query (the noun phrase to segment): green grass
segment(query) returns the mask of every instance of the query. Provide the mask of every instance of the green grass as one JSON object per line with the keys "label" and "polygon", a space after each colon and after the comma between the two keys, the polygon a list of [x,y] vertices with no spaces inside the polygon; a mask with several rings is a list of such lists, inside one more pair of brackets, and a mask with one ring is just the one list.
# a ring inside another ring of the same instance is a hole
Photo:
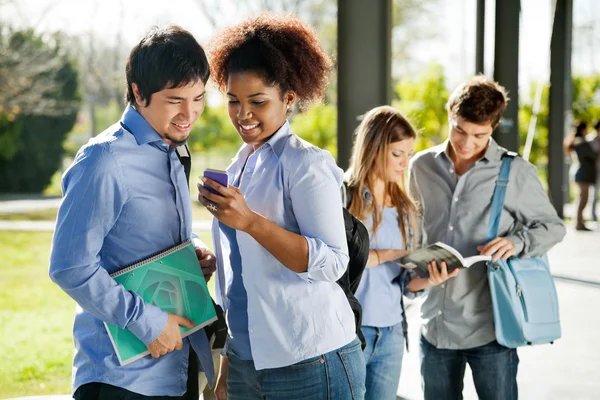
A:
{"label": "green grass", "polygon": [[0,220],[10,220],[15,221],[19,220],[34,221],[55,221],[57,216],[58,208],[47,208],[49,209],[44,209],[32,211],[24,213],[0,213]]}
{"label": "green grass", "polygon": [[[72,327],[75,303],[48,278],[48,263],[52,232],[22,232],[0,231],[0,252],[2,259],[0,286],[0,340],[2,350],[0,366],[0,398],[33,395],[66,394],[70,393],[71,367],[73,352]],[[202,232],[199,236],[207,245],[211,244],[210,232]],[[209,287],[212,294],[214,289],[214,280],[210,280]]]}
{"label": "green grass", "polygon": [[[47,209],[37,210],[24,213],[0,213],[0,220],[11,221],[55,221],[57,215],[58,209],[54,208]],[[208,220],[212,219],[212,215],[210,213],[203,205],[198,202],[196,197],[192,197],[192,210],[193,220]]]}

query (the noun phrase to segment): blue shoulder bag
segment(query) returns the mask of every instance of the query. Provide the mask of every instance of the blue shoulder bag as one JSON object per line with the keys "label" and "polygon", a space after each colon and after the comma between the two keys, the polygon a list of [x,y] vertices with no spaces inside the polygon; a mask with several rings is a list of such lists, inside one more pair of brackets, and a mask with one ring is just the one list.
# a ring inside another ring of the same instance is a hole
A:
{"label": "blue shoulder bag", "polygon": [[[493,307],[496,340],[502,345],[511,348],[528,345],[548,343],[560,338],[561,334],[558,300],[554,282],[550,272],[547,254],[539,257],[522,258],[512,257],[505,261],[500,259],[496,262],[488,262],[488,277]],[[503,157],[493,197],[488,232],[488,241],[497,237],[501,214],[504,204],[505,195],[512,161],[517,153],[507,152]]]}

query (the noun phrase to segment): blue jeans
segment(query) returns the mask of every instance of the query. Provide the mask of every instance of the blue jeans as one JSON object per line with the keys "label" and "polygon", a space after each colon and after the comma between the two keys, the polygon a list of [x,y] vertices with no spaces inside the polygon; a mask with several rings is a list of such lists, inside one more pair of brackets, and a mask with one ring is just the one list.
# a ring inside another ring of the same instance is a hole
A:
{"label": "blue jeans", "polygon": [[476,391],[480,400],[514,400],[518,399],[518,393],[516,377],[519,360],[516,349],[507,348],[494,341],[485,345],[469,349],[457,350],[439,349],[429,343],[425,338],[421,336],[421,371],[423,391],[425,400],[462,399],[463,382],[466,364],[468,362],[473,374],[473,379]]}
{"label": "blue jeans", "polygon": [[362,326],[361,329],[366,341],[366,346],[363,353],[366,365],[366,400],[395,400],[398,388],[404,350],[404,338],[403,334],[402,323],[399,323],[393,326],[381,328],[366,326]]}
{"label": "blue jeans", "polygon": [[351,343],[331,352],[285,367],[261,370],[255,370],[253,361],[243,361],[228,352],[229,370],[227,380],[227,388],[228,400],[266,400],[301,399],[324,400],[332,399],[339,400],[364,400],[365,386],[365,366],[362,354],[360,341],[356,338]]}

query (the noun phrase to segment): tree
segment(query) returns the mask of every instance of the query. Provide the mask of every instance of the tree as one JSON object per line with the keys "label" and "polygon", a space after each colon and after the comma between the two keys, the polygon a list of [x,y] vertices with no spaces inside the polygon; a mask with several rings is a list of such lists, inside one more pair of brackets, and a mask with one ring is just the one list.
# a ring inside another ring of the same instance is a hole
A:
{"label": "tree", "polygon": [[[600,74],[588,76],[574,76],[572,80],[573,88],[573,98],[572,105],[573,117],[575,121],[582,121],[592,125],[596,121],[600,120]],[[546,151],[548,144],[549,89],[548,85],[544,85],[540,105],[537,116],[537,121],[535,129],[529,161],[539,167],[545,167],[548,161]],[[521,149],[521,153],[527,138],[529,124],[533,116],[533,105],[531,100],[527,101],[521,101],[521,106],[519,112],[519,120]],[[531,87],[529,99],[534,99],[534,95],[537,85],[544,83],[534,82]]]}
{"label": "tree", "polygon": [[232,151],[239,147],[242,143],[240,138],[229,118],[226,106],[223,105],[215,107],[206,107],[204,111],[192,128],[189,140],[192,152],[206,152],[216,148]]}
{"label": "tree", "polygon": [[50,35],[45,42],[31,30],[17,31],[0,26],[0,145],[0,159],[8,160],[14,156],[19,147],[19,117],[24,115],[33,116],[53,116],[58,117],[72,113],[77,105],[68,99],[56,98],[53,94],[60,89],[60,80],[59,75],[64,65],[63,54],[60,48],[61,35]]}
{"label": "tree", "polygon": [[311,143],[323,149],[330,151],[335,158],[337,151],[337,110],[335,106],[328,104],[319,103],[314,105],[303,113],[295,116],[292,120],[291,125],[294,133]]}
{"label": "tree", "polygon": [[441,142],[446,135],[447,123],[447,113],[445,107],[449,94],[446,85],[446,80],[443,68],[440,64],[433,63],[415,80],[407,79],[401,80],[396,84],[395,91],[397,98],[392,104],[403,113],[419,131],[417,143],[417,150],[424,149]]}
{"label": "tree", "polygon": [[63,149],[63,140],[74,124],[79,104],[77,70],[63,51],[59,35],[51,35],[45,38],[36,35],[30,30],[24,31],[4,31],[2,37],[2,53],[0,57],[0,85],[4,90],[0,90],[0,144],[10,144],[10,151],[0,152],[0,192],[40,192],[49,183],[52,176],[62,163]]}

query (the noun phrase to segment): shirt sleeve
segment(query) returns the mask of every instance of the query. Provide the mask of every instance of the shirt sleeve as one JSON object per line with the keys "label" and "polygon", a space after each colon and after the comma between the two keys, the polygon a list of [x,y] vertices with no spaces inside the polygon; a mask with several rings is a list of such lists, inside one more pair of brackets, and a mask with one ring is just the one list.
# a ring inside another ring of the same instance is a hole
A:
{"label": "shirt sleeve", "polygon": [[100,143],[87,146],[79,152],[73,164],[63,177],[63,198],[58,214],[52,245],[49,272],[50,278],[57,284],[85,310],[101,320],[128,329],[147,345],[153,342],[160,334],[166,325],[168,314],[157,307],[146,303],[136,293],[128,291],[121,285],[115,282],[103,266],[100,254],[105,238],[116,222],[124,208],[128,195],[121,174],[107,144]]}
{"label": "shirt sleeve", "polygon": [[336,164],[331,155],[319,149],[305,149],[302,153],[302,159],[297,162],[297,167],[290,175],[290,194],[293,211],[299,227],[300,233],[307,241],[309,253],[308,270],[304,273],[298,275],[308,281],[315,280],[333,282],[340,278],[346,271],[349,259],[342,208],[340,188],[342,184],[342,172]]}
{"label": "shirt sleeve", "polygon": [[[536,167],[521,160],[523,169],[517,169],[518,175],[514,178],[518,181],[516,202],[512,204],[513,214],[523,227],[506,236],[514,245],[518,256],[538,256],[544,254],[563,239],[566,233],[564,222],[559,218],[546,193],[538,177]],[[520,162],[516,158],[513,163]]]}
{"label": "shirt sleeve", "polygon": [[192,233],[192,241],[194,248],[205,249],[209,249],[209,248],[199,237],[196,233]]}

